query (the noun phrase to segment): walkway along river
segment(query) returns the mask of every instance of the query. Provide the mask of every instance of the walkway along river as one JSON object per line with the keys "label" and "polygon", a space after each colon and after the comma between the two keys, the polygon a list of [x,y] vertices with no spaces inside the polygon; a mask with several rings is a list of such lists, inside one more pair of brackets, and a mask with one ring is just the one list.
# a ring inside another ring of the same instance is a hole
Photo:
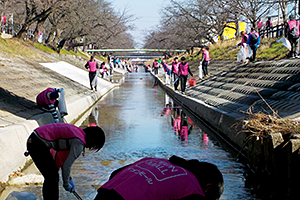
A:
{"label": "walkway along river", "polygon": [[[182,111],[179,106],[174,103],[170,106],[170,111],[164,110],[166,103],[172,102],[159,87],[153,85],[153,78],[150,74],[142,73],[132,73],[127,75],[125,81],[120,88],[115,89],[99,101],[92,110],[91,114],[85,119],[81,125],[83,127],[93,124],[97,124],[102,127],[106,134],[106,144],[100,152],[96,153],[86,152],[86,155],[78,158],[74,164],[72,170],[72,175],[75,180],[76,188],[79,195],[84,199],[93,199],[96,194],[96,189],[101,185],[107,181],[110,174],[115,169],[145,157],[151,157],[168,158],[172,155],[177,155],[187,159],[197,159],[213,163],[217,165],[223,174],[225,181],[225,189],[221,199],[228,199],[232,200],[239,199],[258,199],[245,187],[244,170],[244,166],[235,160],[229,152],[225,149],[208,133],[204,133],[200,126],[194,125],[187,115],[186,121],[190,130],[190,134],[184,138],[177,136],[173,128],[172,119],[176,118],[175,110],[181,113]],[[12,190],[29,191],[41,197],[41,186],[32,185],[28,186],[23,185],[18,188],[9,188]],[[60,185],[60,195],[61,199],[76,199],[75,197],[64,191]],[[183,120],[185,115],[181,114]]]}

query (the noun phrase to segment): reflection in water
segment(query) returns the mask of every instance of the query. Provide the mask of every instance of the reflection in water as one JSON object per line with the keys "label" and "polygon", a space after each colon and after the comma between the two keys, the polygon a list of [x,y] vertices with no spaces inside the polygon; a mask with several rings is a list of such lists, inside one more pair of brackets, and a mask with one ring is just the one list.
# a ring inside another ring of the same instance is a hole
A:
{"label": "reflection in water", "polygon": [[103,149],[97,154],[87,153],[85,157],[80,157],[73,166],[72,170],[76,179],[85,180],[86,185],[90,184],[96,188],[106,182],[111,172],[116,169],[145,157],[169,158],[173,155],[177,155],[186,159],[195,159],[216,164],[223,174],[225,182],[225,189],[221,199],[255,199],[244,185],[243,165],[235,161],[228,152],[222,149],[218,142],[211,139],[209,134],[202,131],[179,106],[162,91],[153,80],[151,76],[143,73],[132,73],[126,76],[126,81],[119,89],[115,89],[110,93],[96,105],[92,113],[81,126],[92,124],[98,124],[106,132],[106,142]]}

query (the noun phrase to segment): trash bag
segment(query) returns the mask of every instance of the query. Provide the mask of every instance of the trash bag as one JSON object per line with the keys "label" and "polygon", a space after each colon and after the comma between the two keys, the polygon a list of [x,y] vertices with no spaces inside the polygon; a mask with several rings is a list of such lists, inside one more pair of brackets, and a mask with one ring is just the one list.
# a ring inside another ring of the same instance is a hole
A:
{"label": "trash bag", "polygon": [[[98,82],[97,79],[98,81],[98,77],[100,70],[96,70],[96,74],[93,80],[92,79],[92,84],[93,86],[97,86]],[[104,68],[103,71],[102,73],[104,73]]]}
{"label": "trash bag", "polygon": [[247,44],[245,48],[246,53],[245,51],[246,55],[246,59],[251,58],[253,54],[253,52],[249,45]]}
{"label": "trash bag", "polygon": [[63,117],[67,115],[68,115],[66,104],[65,99],[65,93],[63,88],[61,88],[59,89],[60,95],[58,99],[58,108],[61,115],[61,117]]}
{"label": "trash bag", "polygon": [[246,45],[242,45],[240,50],[239,51],[237,55],[237,62],[241,62],[245,63],[248,58],[250,58],[253,54],[253,52],[249,45],[248,44]]}
{"label": "trash bag", "polygon": [[281,38],[275,41],[278,43],[282,42],[282,45],[288,48],[289,51],[291,51],[291,45],[288,39],[284,37]]}
{"label": "trash bag", "polygon": [[11,192],[5,200],[37,200],[38,198],[35,194],[28,192],[20,192],[15,191]]}
{"label": "trash bag", "polygon": [[244,47],[242,46],[237,55],[237,62],[245,62],[246,60],[246,51]]}
{"label": "trash bag", "polygon": [[203,79],[203,73],[202,66],[202,62],[200,62],[199,69],[199,78],[202,79]]}

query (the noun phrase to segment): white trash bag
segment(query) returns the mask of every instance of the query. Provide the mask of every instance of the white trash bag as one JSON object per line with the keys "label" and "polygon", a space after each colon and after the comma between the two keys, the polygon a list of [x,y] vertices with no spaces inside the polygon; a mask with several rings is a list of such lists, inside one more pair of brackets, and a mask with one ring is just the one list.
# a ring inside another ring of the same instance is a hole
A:
{"label": "white trash bag", "polygon": [[246,59],[251,58],[253,54],[253,52],[249,45],[247,44],[245,49],[246,53]]}
{"label": "white trash bag", "polygon": [[240,50],[239,51],[237,55],[237,62],[241,62],[245,63],[247,59],[251,57],[253,54],[253,52],[249,45],[247,44],[248,45],[243,46],[245,45],[242,45]]}
{"label": "white trash bag", "polygon": [[288,48],[289,51],[291,51],[291,45],[288,39],[284,37],[281,38],[275,41],[278,43],[282,42],[282,45]]}
{"label": "white trash bag", "polygon": [[66,104],[65,99],[65,93],[63,88],[60,88],[59,90],[60,94],[58,100],[59,101],[58,106],[59,111],[61,115],[61,117],[63,117],[67,115],[68,115]]}
{"label": "white trash bag", "polygon": [[203,79],[203,73],[202,66],[202,62],[200,62],[199,69],[199,78],[202,79]]}

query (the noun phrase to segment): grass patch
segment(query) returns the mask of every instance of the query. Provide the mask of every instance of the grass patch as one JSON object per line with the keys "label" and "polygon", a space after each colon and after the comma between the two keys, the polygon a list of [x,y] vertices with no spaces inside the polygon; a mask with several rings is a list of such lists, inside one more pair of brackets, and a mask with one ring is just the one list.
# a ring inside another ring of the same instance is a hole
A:
{"label": "grass patch", "polygon": [[[257,60],[275,60],[285,58],[289,51],[289,50],[280,43],[275,42],[279,38],[269,39],[265,38],[267,39],[262,39],[259,47],[257,51]],[[241,40],[233,40],[231,41],[225,41],[210,45],[209,47],[210,49],[210,56],[212,60],[224,60],[233,59],[233,60],[237,59],[237,55],[239,50],[240,50],[240,47],[235,48],[236,46],[240,41]],[[197,53],[196,51],[190,60],[197,60],[201,59],[202,55],[201,54],[197,56],[198,51]]]}
{"label": "grass patch", "polygon": [[34,43],[34,45],[37,49],[48,52],[49,53],[58,53],[49,47],[45,46],[42,44],[38,43]]}
{"label": "grass patch", "polygon": [[13,39],[1,39],[0,41],[0,45],[1,53],[9,57],[22,56],[26,57],[30,59],[39,58],[42,56],[30,48],[30,44],[28,43],[15,38],[11,38]]}

